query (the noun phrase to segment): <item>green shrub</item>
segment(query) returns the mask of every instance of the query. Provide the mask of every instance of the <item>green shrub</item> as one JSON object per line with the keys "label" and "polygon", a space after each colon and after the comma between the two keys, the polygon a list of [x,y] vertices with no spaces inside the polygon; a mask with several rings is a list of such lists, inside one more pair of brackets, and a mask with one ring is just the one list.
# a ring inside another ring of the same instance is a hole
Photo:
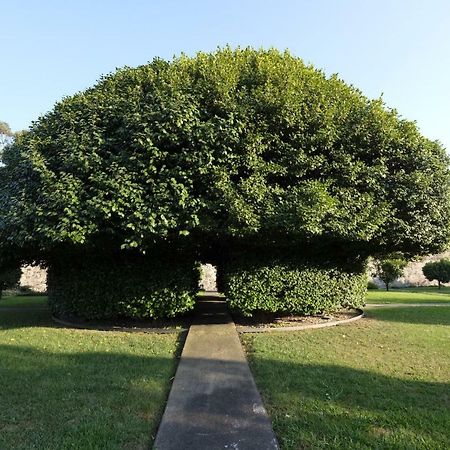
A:
{"label": "green shrub", "polygon": [[379,287],[376,283],[371,280],[369,280],[367,284],[367,289],[370,290],[375,290],[379,289]]}
{"label": "green shrub", "polygon": [[344,307],[360,307],[364,304],[367,280],[367,276],[361,265],[357,264],[353,271],[340,265],[329,262],[306,261],[295,258],[289,259],[285,258],[273,260],[243,257],[230,262],[219,268],[219,283],[220,289],[227,297],[230,307],[249,317],[255,312],[288,313],[306,315],[310,315],[337,310]]}
{"label": "green shrub", "polygon": [[18,287],[19,294],[28,294],[33,293],[33,291],[31,287],[26,285],[22,285]]}
{"label": "green shrub", "polygon": [[127,258],[122,254],[120,258],[115,257],[72,259],[50,264],[48,272],[48,286],[49,304],[54,314],[59,317],[74,316],[89,319],[108,319],[121,318],[146,319],[172,317],[185,313],[194,307],[198,286],[198,272],[193,261],[176,257],[172,259],[159,256],[152,258]]}
{"label": "green shrub", "polygon": [[2,291],[6,289],[11,289],[15,288],[19,285],[21,274],[21,267],[12,267],[10,268],[5,268],[0,270],[0,299],[2,296]]}

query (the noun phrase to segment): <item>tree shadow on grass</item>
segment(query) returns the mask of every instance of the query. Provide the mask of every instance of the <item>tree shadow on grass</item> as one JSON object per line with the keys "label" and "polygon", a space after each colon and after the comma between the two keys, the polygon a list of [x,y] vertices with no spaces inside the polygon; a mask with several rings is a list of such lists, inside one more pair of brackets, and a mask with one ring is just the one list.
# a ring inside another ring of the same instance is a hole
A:
{"label": "tree shadow on grass", "polygon": [[51,313],[48,308],[34,308],[19,307],[15,308],[0,308],[0,330],[36,327],[56,327],[56,323],[53,321]]}
{"label": "tree shadow on grass", "polygon": [[[293,363],[259,359],[252,364],[257,384],[262,393],[282,449],[325,448],[348,449],[359,448],[412,449],[417,448],[446,449],[450,434],[448,426],[450,419],[450,383],[430,382],[392,377],[367,371],[341,366]],[[239,440],[239,449],[255,449],[256,436],[264,432],[261,422],[254,419],[253,403],[245,400],[248,387],[242,377],[242,362],[224,361],[219,364],[214,360],[188,358],[185,363],[188,367],[193,383],[201,379],[223,380],[215,384],[205,383],[210,389],[203,393],[193,388],[189,397],[182,405],[189,405],[189,415],[179,413],[172,417],[168,428],[172,430],[174,440],[182,435],[187,442],[199,444],[209,439],[207,448],[201,445],[183,447],[217,449],[225,447],[210,444],[215,439],[223,442],[228,437],[231,445],[236,436],[246,437],[228,425],[236,420],[255,437],[254,441]]]}
{"label": "tree shadow on grass", "polygon": [[[170,350],[172,345],[166,344],[165,351],[160,351],[161,356],[146,356],[129,354],[134,350],[125,353],[103,352],[68,352],[62,347],[60,352],[13,345],[0,345],[0,379],[2,390],[0,397],[0,449],[64,449],[68,448],[99,449],[149,448],[156,432],[175,371],[177,362]],[[181,342],[179,342],[177,353],[181,351]]]}
{"label": "tree shadow on grass", "polygon": [[450,383],[427,382],[410,379],[402,379],[342,366],[275,362],[270,360],[259,359],[252,364],[257,384],[262,392],[282,448],[290,449],[317,448],[347,449],[352,448],[416,449],[447,449],[450,442]]}
{"label": "tree shadow on grass", "polygon": [[[0,350],[0,381],[2,385],[0,416],[0,449],[44,448],[48,449],[87,448],[97,449],[148,448],[162,414],[176,363],[172,356],[148,356],[109,352],[53,352],[14,345],[1,345]],[[415,380],[391,377],[349,367],[276,361],[260,358],[252,362],[253,372],[274,423],[274,427],[283,449],[320,448],[350,449],[359,448],[412,449],[416,448],[445,449],[450,439],[450,384]],[[188,362],[192,370],[192,381],[207,376],[220,379],[242,373],[242,362],[226,361],[222,364],[192,357]],[[209,417],[207,424],[213,432],[225,419],[210,399],[191,403],[193,413]],[[229,383],[218,388],[231,390],[220,394],[222,399],[237,398],[244,385]],[[243,415],[235,404],[230,406],[230,411]]]}
{"label": "tree shadow on grass", "polygon": [[450,306],[444,306],[408,307],[389,307],[384,307],[370,308],[365,310],[365,314],[367,318],[376,320],[392,322],[399,322],[415,324],[444,325],[450,325]]}
{"label": "tree shadow on grass", "polygon": [[167,332],[172,332],[176,333],[182,330],[186,330],[192,321],[193,314],[189,313],[182,316],[171,319],[151,320],[136,320],[124,318],[122,319],[98,321],[91,321],[74,318],[65,319],[68,321],[58,322],[54,320],[50,309],[45,307],[36,308],[22,307],[16,307],[12,308],[0,307],[0,330],[16,329],[34,327],[47,327],[58,328],[112,331],[124,331],[151,332],[155,329],[166,329]]}

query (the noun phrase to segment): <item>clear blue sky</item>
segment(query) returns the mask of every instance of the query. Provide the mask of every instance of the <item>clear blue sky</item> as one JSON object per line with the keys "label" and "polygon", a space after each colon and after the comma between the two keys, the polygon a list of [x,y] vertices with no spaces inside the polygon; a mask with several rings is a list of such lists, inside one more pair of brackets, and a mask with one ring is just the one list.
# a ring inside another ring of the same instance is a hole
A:
{"label": "clear blue sky", "polygon": [[124,65],[134,66],[143,64],[157,56],[169,58],[182,52],[193,54],[199,50],[207,51],[223,45],[287,48],[294,54],[322,69],[328,74],[337,73],[345,80],[359,88],[370,98],[382,96],[389,106],[397,108],[403,117],[416,120],[423,133],[432,139],[438,139],[450,150],[450,0],[338,0],[258,1],[142,0],[16,0],[12,1],[0,0],[0,41],[1,45],[0,88],[0,120],[8,122],[14,130],[24,129],[60,99],[92,85],[100,76]]}

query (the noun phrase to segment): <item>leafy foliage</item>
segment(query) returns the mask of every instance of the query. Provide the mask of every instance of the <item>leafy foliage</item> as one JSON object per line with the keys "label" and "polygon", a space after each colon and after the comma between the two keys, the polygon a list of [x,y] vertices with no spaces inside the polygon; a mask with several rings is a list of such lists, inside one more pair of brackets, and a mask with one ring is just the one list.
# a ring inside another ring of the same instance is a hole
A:
{"label": "leafy foliage", "polygon": [[261,255],[255,255],[247,258],[242,253],[239,257],[222,267],[222,272],[219,279],[221,291],[225,293],[231,308],[249,316],[256,312],[287,313],[309,315],[333,311],[346,307],[361,307],[364,303],[367,284],[367,277],[362,265],[353,269],[328,261],[310,261],[297,258],[289,258],[267,259]]}
{"label": "leafy foliage", "polygon": [[170,317],[184,313],[193,308],[198,288],[198,271],[192,261],[180,257],[168,260],[158,254],[153,260],[125,253],[120,255],[101,255],[103,256],[86,255],[68,258],[50,264],[48,274],[48,283],[49,303],[54,314],[61,317],[73,316],[89,319],[119,318],[123,317],[139,319]]}
{"label": "leafy foliage", "polygon": [[[159,59],[139,68],[124,68],[101,79],[93,88],[64,99],[5,149],[0,174],[0,249],[3,258],[13,255],[22,259],[50,261],[54,309],[63,313],[78,313],[89,318],[107,316],[157,317],[185,311],[192,306],[191,276],[176,267],[172,275],[164,264],[154,269],[161,277],[147,277],[147,258],[142,266],[124,270],[115,259],[110,268],[102,262],[102,254],[133,250],[152,258],[155,243],[166,245],[168,256],[172,246],[214,250],[247,248],[250,255],[261,250],[315,248],[321,256],[328,255],[336,262],[343,253],[347,259],[362,260],[368,255],[400,251],[407,255],[432,253],[441,250],[449,241],[450,202],[449,161],[442,146],[421,136],[414,123],[404,120],[380,100],[370,100],[335,76],[328,77],[285,51],[224,48],[210,54],[200,53],[191,58],[184,55],[169,62]],[[248,313],[256,309],[301,311],[311,313],[341,304],[345,297],[352,305],[361,302],[362,277],[337,267],[308,266],[304,263],[280,262],[272,255],[263,265],[226,267],[226,288],[233,305]],[[75,263],[70,269],[54,255],[71,255],[79,249],[100,254],[98,264]],[[88,289],[93,283],[98,291]]]}
{"label": "leafy foliage", "polygon": [[389,285],[398,278],[402,276],[405,267],[408,263],[403,258],[396,256],[385,259],[383,259],[377,262],[376,269],[376,274],[385,284],[387,292],[389,289]]}
{"label": "leafy foliage", "polygon": [[136,69],[124,68],[100,80],[94,88],[64,99],[5,151],[6,167],[0,170],[0,241],[34,252],[51,252],[62,244],[97,246],[106,240],[115,248],[151,249],[155,239],[195,238],[204,242],[229,238],[279,245],[309,244],[348,248],[358,255],[399,250],[411,254],[435,253],[447,244],[449,232],[449,182],[448,159],[441,145],[421,137],[414,123],[402,119],[379,100],[370,100],[335,76],[329,77],[286,52],[226,48],[211,54],[200,53],[192,59],[184,55],[169,62],[158,59]]}
{"label": "leafy foliage", "polygon": [[450,260],[446,259],[440,259],[439,261],[429,262],[424,265],[422,269],[424,276],[430,281],[437,280],[439,289],[441,288],[441,283],[446,283],[450,282]]}

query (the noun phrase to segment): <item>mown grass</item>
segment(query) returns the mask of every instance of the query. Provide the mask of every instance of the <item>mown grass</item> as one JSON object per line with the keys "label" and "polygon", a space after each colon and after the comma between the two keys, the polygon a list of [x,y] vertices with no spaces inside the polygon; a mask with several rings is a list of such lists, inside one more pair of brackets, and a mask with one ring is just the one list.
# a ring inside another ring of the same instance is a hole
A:
{"label": "mown grass", "polygon": [[393,308],[368,309],[366,320],[339,327],[299,332],[244,335],[243,339],[256,381],[273,422],[282,449],[450,449],[450,307],[413,307]]}
{"label": "mown grass", "polygon": [[413,288],[397,289],[389,291],[381,290],[368,290],[366,300],[367,304],[376,303],[406,303],[450,303],[450,288],[442,288],[441,291],[433,287],[428,287],[426,288]]}
{"label": "mown grass", "polygon": [[17,307],[32,307],[36,306],[39,307],[43,307],[47,305],[47,296],[5,296],[0,299],[0,308],[4,307],[8,308]]}
{"label": "mown grass", "polygon": [[427,293],[446,294],[450,294],[450,286],[444,286],[442,285],[440,289],[436,286],[424,286],[404,288],[403,290],[407,291],[408,292]]}
{"label": "mown grass", "polygon": [[[152,440],[161,417],[170,386],[170,380],[175,371],[179,336],[136,333],[90,331],[59,328],[54,325],[46,308],[29,308],[34,300],[30,297],[4,299],[0,301],[3,306],[23,306],[18,310],[0,309],[0,381],[2,388],[0,396],[0,449],[147,449],[151,447]],[[40,297],[38,303],[45,302],[45,298]]]}

